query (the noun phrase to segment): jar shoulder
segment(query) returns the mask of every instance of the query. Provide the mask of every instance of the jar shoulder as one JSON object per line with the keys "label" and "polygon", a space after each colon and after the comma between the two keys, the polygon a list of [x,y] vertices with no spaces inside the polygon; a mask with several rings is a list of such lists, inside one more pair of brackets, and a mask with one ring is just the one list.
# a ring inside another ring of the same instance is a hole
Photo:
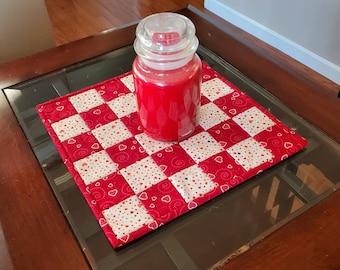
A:
{"label": "jar shoulder", "polygon": [[202,65],[200,57],[196,53],[191,60],[186,64],[180,68],[168,70],[164,70],[154,69],[144,64],[141,58],[137,56],[133,63],[132,70],[135,77],[143,79],[162,80],[175,79],[179,79],[190,78],[194,76],[199,76],[202,71]]}

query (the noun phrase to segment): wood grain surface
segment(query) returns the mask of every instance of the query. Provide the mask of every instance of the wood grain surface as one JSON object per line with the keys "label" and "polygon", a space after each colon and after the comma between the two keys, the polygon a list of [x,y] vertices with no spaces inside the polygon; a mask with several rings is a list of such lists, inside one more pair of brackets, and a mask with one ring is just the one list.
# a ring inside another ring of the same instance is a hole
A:
{"label": "wood grain surface", "polygon": [[138,20],[156,12],[171,11],[176,11],[191,4],[200,9],[203,9],[203,0],[142,0],[122,0],[118,1],[96,0],[45,0],[47,8],[50,18],[56,42],[59,45],[63,44],[89,36],[93,35],[106,30],[124,25]]}
{"label": "wood grain surface", "polygon": [[[17,269],[88,269],[88,264],[58,205],[2,91],[0,97],[0,144],[1,148],[0,163],[0,269],[10,270]],[[190,9],[180,11],[193,20],[196,26],[200,42],[212,49],[244,73],[281,99],[291,108],[308,119],[340,143],[340,102],[337,96],[340,87],[258,40],[250,36],[206,11],[201,14]],[[14,84],[92,57],[131,43],[134,38],[135,25],[112,30],[99,34],[98,32],[129,23],[154,12],[180,9],[186,2],[172,0],[168,1],[89,1],[46,0],[56,39],[62,46],[5,64],[0,65],[0,88],[8,87]],[[228,269],[340,269],[340,231],[337,226],[340,222],[340,193],[337,191],[323,201],[225,265],[224,262],[217,262],[220,268]],[[203,11],[203,2],[197,0],[198,8]]]}

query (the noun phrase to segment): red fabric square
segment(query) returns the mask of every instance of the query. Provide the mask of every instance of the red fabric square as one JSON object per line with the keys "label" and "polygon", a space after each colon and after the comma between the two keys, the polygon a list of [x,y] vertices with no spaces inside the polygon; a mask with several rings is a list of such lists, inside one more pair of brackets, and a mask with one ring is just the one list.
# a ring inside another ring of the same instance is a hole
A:
{"label": "red fabric square", "polygon": [[120,119],[133,135],[136,135],[142,133],[143,131],[142,127],[141,127],[139,119],[138,114],[139,113],[135,112],[127,116],[123,117]]}
{"label": "red fabric square", "polygon": [[105,81],[107,82],[102,83],[96,87],[96,89],[103,99],[107,102],[112,100],[123,94],[131,93],[131,92],[117,77],[116,79]]}
{"label": "red fabric square", "polygon": [[227,148],[249,137],[249,134],[246,132],[238,125],[231,119],[228,119],[228,120],[224,122],[209,129],[208,131],[211,136],[220,143],[220,145],[226,149]]}
{"label": "red fabric square", "polygon": [[281,161],[287,158],[291,155],[295,153],[304,146],[305,142],[300,140],[302,138],[297,137],[295,132],[280,122],[279,121],[276,125],[266,129],[266,130],[254,136],[254,138],[258,141],[265,147],[271,150],[274,157],[277,162]]}
{"label": "red fabric square", "polygon": [[73,115],[77,114],[77,112],[73,106],[69,101],[69,100],[65,98],[66,99],[60,99],[40,105],[38,105],[37,110],[44,113],[45,119],[47,119],[52,123],[56,122],[69,117]]}
{"label": "red fabric square", "polygon": [[145,150],[138,142],[135,138],[130,138],[126,140],[111,147],[107,149],[106,150],[108,154],[114,162],[118,164],[119,168],[120,169],[124,168],[148,156],[148,155]]}
{"label": "red fabric square", "polygon": [[157,164],[162,170],[163,172],[166,176],[170,176],[177,172],[178,172],[195,164],[195,162],[186,152],[179,144],[175,144],[171,146],[152,155],[152,157]]}
{"label": "red fabric square", "polygon": [[160,182],[146,190],[138,194],[137,194],[139,199],[143,204],[149,213],[159,224],[163,224],[173,219],[189,210],[185,201],[176,189],[168,179],[167,179]]}
{"label": "red fabric square", "polygon": [[88,184],[88,189],[100,210],[102,211],[120,202],[135,194],[122,175],[119,173],[114,173],[109,176],[104,178],[89,185]]}
{"label": "red fabric square", "polygon": [[215,70],[213,69],[204,62],[202,62],[202,66],[204,73],[203,71],[202,78],[202,83],[204,82],[212,79],[218,77]]}
{"label": "red fabric square", "polygon": [[73,162],[77,161],[90,155],[93,153],[103,150],[102,146],[101,146],[97,140],[90,131],[86,133],[82,134],[65,141],[62,144],[68,156],[71,160]]}
{"label": "red fabric square", "polygon": [[234,92],[220,98],[214,101],[215,104],[228,115],[232,118],[233,117],[238,114],[254,106],[255,102],[248,96],[234,87]]}
{"label": "red fabric square", "polygon": [[119,119],[118,118],[110,108],[107,104],[103,104],[86,112],[80,113],[81,117],[82,117],[89,128],[92,129],[98,128],[99,126],[104,125],[117,119]]}
{"label": "red fabric square", "polygon": [[215,182],[219,184],[220,192],[224,192],[229,189],[244,181],[246,179],[242,176],[247,173],[244,168],[237,164],[233,158],[225,151],[218,154],[200,163],[199,164],[203,171],[208,174],[211,179]]}

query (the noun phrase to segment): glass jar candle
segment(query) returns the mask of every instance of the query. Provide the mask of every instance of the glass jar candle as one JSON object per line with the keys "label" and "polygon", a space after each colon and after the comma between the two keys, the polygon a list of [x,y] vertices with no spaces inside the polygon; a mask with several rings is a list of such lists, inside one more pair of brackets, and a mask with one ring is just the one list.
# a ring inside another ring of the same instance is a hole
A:
{"label": "glass jar candle", "polygon": [[182,15],[167,12],[155,14],[144,18],[138,25],[136,31],[136,38],[134,46],[137,56],[133,64],[134,83],[140,121],[145,133],[155,139],[165,141],[171,141],[184,139],[194,132],[197,122],[200,104],[201,90],[201,61],[199,57],[196,53],[198,46],[198,40],[195,34],[195,28],[193,24],[189,19]]}

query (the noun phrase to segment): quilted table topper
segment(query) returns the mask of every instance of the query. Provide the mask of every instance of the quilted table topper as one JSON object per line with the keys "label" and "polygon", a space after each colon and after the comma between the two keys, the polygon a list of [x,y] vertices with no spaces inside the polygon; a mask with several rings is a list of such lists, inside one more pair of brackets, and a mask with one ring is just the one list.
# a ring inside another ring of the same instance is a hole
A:
{"label": "quilted table topper", "polygon": [[197,129],[189,138],[179,142],[164,142],[153,140],[146,135],[139,124],[132,73],[127,73],[37,106],[38,113],[57,148],[64,162],[93,212],[101,227],[113,247],[119,247],[140,237],[193,209],[296,153],[307,145],[307,141],[277,119],[248,96],[203,62],[201,107]]}

